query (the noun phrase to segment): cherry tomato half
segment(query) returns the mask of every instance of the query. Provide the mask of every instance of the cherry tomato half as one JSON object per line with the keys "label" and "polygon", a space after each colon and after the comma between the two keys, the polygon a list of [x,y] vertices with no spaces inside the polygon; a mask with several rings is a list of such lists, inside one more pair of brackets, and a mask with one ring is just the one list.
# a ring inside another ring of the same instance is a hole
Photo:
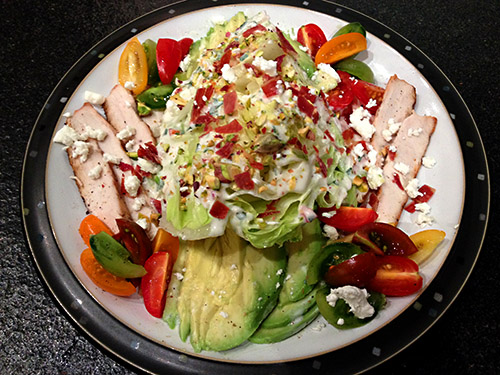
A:
{"label": "cherry tomato half", "polygon": [[334,287],[338,287],[347,285],[351,285],[359,287],[364,287],[375,275],[377,271],[378,265],[375,255],[371,252],[366,252],[352,257],[337,265],[331,265],[324,277],[325,282],[329,285]]}
{"label": "cherry tomato half", "polygon": [[341,80],[335,89],[332,90],[327,93],[327,101],[332,110],[337,112],[343,110],[353,102],[354,96],[351,87],[350,75],[342,71],[338,71],[339,76]]}
{"label": "cherry tomato half", "polygon": [[407,256],[417,252],[418,249],[408,235],[401,230],[389,224],[376,222],[373,222],[365,225],[357,230],[353,238],[353,242],[370,247],[376,253],[388,255]]}
{"label": "cherry tomato half", "polygon": [[375,276],[367,283],[367,289],[385,294],[387,296],[405,296],[410,295],[420,290],[423,284],[423,280],[421,276],[418,272],[419,268],[415,262],[405,257],[397,256],[384,256],[375,258],[378,266]]}
{"label": "cherry tomato half", "polygon": [[134,85],[132,92],[135,96],[144,91],[147,86],[148,78],[148,68],[147,57],[143,47],[137,38],[135,36],[126,46],[120,57],[119,63],[118,76],[119,82],[123,87],[128,82],[132,82]]}
{"label": "cherry tomato half", "polygon": [[130,253],[130,258],[134,264],[144,265],[146,261],[152,253],[152,245],[150,240],[144,229],[136,223],[132,221],[124,219],[115,219],[119,229],[119,233],[115,237],[115,239],[122,243]]}
{"label": "cherry tomato half", "polygon": [[141,278],[141,287],[144,303],[147,311],[154,317],[161,318],[165,306],[166,298],[166,292],[170,280],[172,264],[170,254],[166,252],[155,252],[144,264],[147,274]]}
{"label": "cherry tomato half", "polygon": [[373,84],[357,79],[353,80],[351,85],[351,89],[353,93],[358,99],[362,105],[366,107],[370,100],[371,99],[376,101],[376,105],[373,105],[367,108],[370,113],[375,114],[375,113],[382,101],[385,90],[382,88]]}
{"label": "cherry tomato half", "polygon": [[[378,216],[374,210],[370,208],[360,207],[349,207],[343,206],[337,209],[333,208],[326,209],[322,208],[318,208],[318,217],[321,222],[347,232],[355,232],[361,227],[376,220]],[[325,213],[333,213],[333,216],[327,217],[323,215]]]}
{"label": "cherry tomato half", "polygon": [[157,63],[159,75],[161,80],[163,84],[170,84],[180,65],[182,58],[182,51],[181,47],[177,41],[172,39],[166,38],[160,38],[157,43],[156,52]]}
{"label": "cherry tomato half", "polygon": [[189,52],[189,50],[192,44],[193,44],[193,40],[190,38],[184,38],[180,40],[179,39],[178,43],[181,50],[181,59],[183,59]]}
{"label": "cherry tomato half", "polygon": [[337,36],[322,45],[315,56],[315,64],[317,65],[321,63],[332,64],[351,56],[366,49],[367,47],[367,43],[366,39],[362,34],[355,32]]}
{"label": "cherry tomato half", "polygon": [[322,45],[328,41],[320,27],[314,24],[307,24],[299,28],[297,35],[297,41],[304,46],[308,48],[308,53],[314,58],[316,54]]}
{"label": "cherry tomato half", "polygon": [[152,244],[153,252],[154,253],[161,251],[168,252],[172,258],[172,262],[174,265],[178,255],[180,245],[179,238],[172,235],[168,232],[161,228],[159,228],[156,234]]}

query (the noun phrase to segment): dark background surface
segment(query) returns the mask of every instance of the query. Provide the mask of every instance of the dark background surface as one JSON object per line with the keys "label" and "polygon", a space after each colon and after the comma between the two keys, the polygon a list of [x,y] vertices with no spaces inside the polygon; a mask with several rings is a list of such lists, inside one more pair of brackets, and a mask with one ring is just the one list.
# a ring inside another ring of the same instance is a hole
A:
{"label": "dark background surface", "polygon": [[[0,7],[2,17],[0,39],[2,48],[0,97],[1,101],[0,124],[1,155],[0,184],[0,374],[132,374],[135,370],[120,360],[111,357],[76,328],[57,305],[40,279],[23,236],[19,196],[22,162],[29,135],[40,109],[54,87],[73,63],[96,43],[117,28],[141,15],[172,2],[168,1],[95,1],[91,2],[61,1],[2,1]],[[379,0],[375,2],[345,0],[337,3],[350,7],[382,22],[414,43],[440,67],[462,95],[476,121],[488,154],[493,197],[499,192],[496,173],[498,167],[500,97],[498,59],[500,43],[498,34],[500,7],[499,1],[415,1]],[[422,338],[398,355],[369,373],[399,374],[403,372],[413,374],[500,374],[499,346],[500,284],[498,255],[500,235],[496,229],[498,206],[497,200],[493,198],[489,229],[479,260],[461,294],[445,314]]]}

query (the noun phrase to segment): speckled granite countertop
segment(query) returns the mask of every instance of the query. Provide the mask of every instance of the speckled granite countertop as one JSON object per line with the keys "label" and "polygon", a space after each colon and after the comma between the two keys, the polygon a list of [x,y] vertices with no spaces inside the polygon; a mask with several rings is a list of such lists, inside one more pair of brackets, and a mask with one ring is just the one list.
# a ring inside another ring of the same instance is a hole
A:
{"label": "speckled granite countertop", "polygon": [[[0,204],[0,374],[132,374],[135,370],[120,360],[109,355],[71,323],[53,299],[39,277],[23,234],[19,196],[22,162],[29,135],[38,113],[53,88],[75,61],[101,39],[123,24],[171,1],[127,2],[119,0],[113,2],[27,1],[1,2],[2,24],[0,38],[3,52],[1,62],[2,82],[0,89],[2,106],[0,128],[1,135]],[[338,2],[377,19],[413,42],[439,66],[457,88],[472,112],[483,139],[489,160],[493,198],[499,190],[496,176],[500,140],[498,127],[500,90],[498,59],[500,44],[498,33],[500,6],[497,1],[476,1],[458,0],[453,2],[428,0],[414,1],[381,0],[376,2],[343,0]],[[409,373],[428,374],[492,374],[500,372],[500,333],[498,322],[500,316],[498,257],[499,232],[495,228],[498,218],[498,201],[494,199],[491,206],[490,229],[478,262],[462,292],[443,317],[422,338],[398,355],[370,372],[389,374]]]}

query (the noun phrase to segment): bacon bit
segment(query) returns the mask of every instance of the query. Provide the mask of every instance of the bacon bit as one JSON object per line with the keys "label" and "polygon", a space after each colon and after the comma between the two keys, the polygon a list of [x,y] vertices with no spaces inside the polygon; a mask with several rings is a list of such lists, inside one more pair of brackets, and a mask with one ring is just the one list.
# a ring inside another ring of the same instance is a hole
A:
{"label": "bacon bit", "polygon": [[225,134],[236,133],[242,130],[243,128],[240,124],[236,119],[232,120],[229,124],[221,126],[215,129],[215,132],[221,134]]}
{"label": "bacon bit", "polygon": [[353,128],[347,128],[342,134],[342,136],[344,140],[346,143],[350,143],[350,142],[353,138],[355,134],[355,132]]}
{"label": "bacon bit", "polygon": [[199,124],[209,124],[217,121],[217,119],[210,114],[209,113],[205,113],[207,114],[200,115],[195,119],[194,123]]}
{"label": "bacon bit", "polygon": [[328,158],[327,161],[327,166],[330,167],[333,163],[333,158]]}
{"label": "bacon bit", "polygon": [[254,169],[262,170],[264,169],[264,165],[262,163],[251,160],[249,163],[251,167],[256,168]]}
{"label": "bacon bit", "polygon": [[279,94],[281,84],[277,83],[282,79],[278,76],[270,78],[268,75],[269,79],[265,79],[266,83],[262,86],[262,89],[266,97],[268,98]]}
{"label": "bacon bit", "polygon": [[415,197],[409,205],[405,207],[405,210],[411,213],[414,213],[416,209],[416,204],[421,203],[425,203],[429,201],[437,190],[427,185],[422,185],[424,186],[420,187],[418,191],[422,194]]}
{"label": "bacon bit", "polygon": [[231,154],[233,151],[234,144],[229,142],[226,142],[224,146],[217,151],[216,154],[224,158],[229,158]]}
{"label": "bacon bit", "polygon": [[308,152],[306,145],[303,145],[302,147],[302,151],[305,153],[303,154],[306,154],[307,156]]}
{"label": "bacon bit", "polygon": [[279,38],[281,49],[282,47],[283,51],[293,56],[297,56],[298,54],[290,43],[286,38],[282,32],[277,26],[276,28],[276,32]]}
{"label": "bacon bit", "polygon": [[325,132],[325,134],[331,142],[334,142],[334,138],[333,137],[329,131],[328,128]]}
{"label": "bacon bit", "polygon": [[219,201],[218,200],[214,202],[214,203],[209,211],[210,215],[218,219],[225,219],[229,211],[229,208],[225,205]]}
{"label": "bacon bit", "polygon": [[267,130],[267,128],[263,127],[265,128],[262,128],[261,132],[262,134],[266,134]]}
{"label": "bacon bit", "polygon": [[235,40],[234,40],[226,46],[224,51],[226,52],[227,51],[234,48],[239,46],[239,42]]}
{"label": "bacon bit", "polygon": [[222,67],[225,65],[230,63],[230,61],[232,54],[231,50],[227,50],[227,48],[225,52],[221,57],[220,60],[216,61],[215,61],[213,65],[217,74],[221,74],[222,72]]}
{"label": "bacon bit", "polygon": [[397,186],[403,191],[404,191],[404,188],[401,181],[399,174],[395,173],[393,175],[393,182],[396,183]]}
{"label": "bacon bit", "polygon": [[260,24],[257,25],[247,30],[242,34],[244,38],[250,37],[249,36],[260,32],[264,32],[268,30],[262,25]]}
{"label": "bacon bit", "polygon": [[371,193],[368,200],[369,205],[373,208],[374,208],[375,210],[378,205],[379,201],[377,195],[375,193]]}
{"label": "bacon bit", "polygon": [[150,161],[154,163],[162,165],[161,164],[161,160],[158,154],[158,152],[156,147],[152,142],[148,142],[143,145],[139,146],[138,153],[138,157],[149,160]]}
{"label": "bacon bit", "polygon": [[319,153],[319,149],[314,145],[313,144],[313,148],[318,155]]}
{"label": "bacon bit", "polygon": [[277,64],[277,72],[281,72],[282,70],[282,65],[285,55],[285,54],[278,56],[275,60]]}
{"label": "bacon bit", "polygon": [[129,171],[133,171],[134,169],[132,165],[125,163],[121,161],[120,162],[118,166],[120,170],[124,172]]}
{"label": "bacon bit", "polygon": [[312,102],[304,95],[300,95],[297,100],[297,104],[299,109],[305,114],[311,118],[315,124],[316,124],[319,119],[319,114],[316,108]]}
{"label": "bacon bit", "polygon": [[387,151],[387,156],[388,156],[390,160],[394,160],[396,156],[396,152],[390,150],[390,149],[388,150]]}
{"label": "bacon bit", "polygon": [[254,183],[248,170],[244,172],[236,175],[235,174],[234,179],[236,184],[240,189],[245,190],[253,190],[254,188]]}
{"label": "bacon bit", "polygon": [[151,198],[151,203],[154,208],[155,208],[158,213],[160,213],[162,212],[161,207],[161,201],[157,199]]}
{"label": "bacon bit", "polygon": [[196,120],[201,113],[201,112],[205,105],[211,98],[213,94],[214,90],[214,86],[212,84],[211,86],[204,88],[199,88],[196,93],[195,95],[195,99],[192,111],[191,117],[191,121],[195,123],[196,123]]}
{"label": "bacon bit", "polygon": [[237,95],[236,91],[231,91],[227,93],[226,93],[223,98],[224,112],[226,115],[233,113],[236,109],[237,99]]}
{"label": "bacon bit", "polygon": [[325,177],[327,177],[328,173],[328,170],[325,164],[321,158],[320,158],[318,154],[316,157],[322,174]]}

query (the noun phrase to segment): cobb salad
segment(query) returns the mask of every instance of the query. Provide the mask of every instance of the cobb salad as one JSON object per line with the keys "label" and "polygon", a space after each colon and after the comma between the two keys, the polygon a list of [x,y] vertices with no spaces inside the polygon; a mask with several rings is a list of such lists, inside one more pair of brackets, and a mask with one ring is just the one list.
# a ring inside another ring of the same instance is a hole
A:
{"label": "cobb salad", "polygon": [[232,349],[244,342],[269,343],[285,340],[321,315],[337,329],[353,328],[368,323],[386,303],[386,297],[416,294],[424,282],[417,269],[444,237],[443,231],[425,230],[409,237],[395,226],[403,209],[416,213],[416,223],[422,226],[432,222],[428,202],[434,190],[415,179],[421,164],[431,168],[435,161],[424,154],[436,124],[436,118],[414,114],[415,88],[394,75],[384,88],[374,85],[371,69],[354,56],[366,48],[366,32],[359,23],[349,24],[328,41],[319,27],[311,23],[299,28],[296,39],[272,24],[264,12],[249,18],[241,12],[224,22],[215,25],[204,38],[194,42],[190,39],[131,40],[121,56],[119,82],[106,97],[88,91],[87,103],[68,117],[67,123],[56,135],[54,140],[65,145],[78,187],[90,214],[83,220],[79,231],[89,247],[81,255],[82,268],[97,285],[113,294],[127,297],[140,291],[149,314],[164,319],[172,329],[178,327],[181,340],[189,340],[195,351]]}

